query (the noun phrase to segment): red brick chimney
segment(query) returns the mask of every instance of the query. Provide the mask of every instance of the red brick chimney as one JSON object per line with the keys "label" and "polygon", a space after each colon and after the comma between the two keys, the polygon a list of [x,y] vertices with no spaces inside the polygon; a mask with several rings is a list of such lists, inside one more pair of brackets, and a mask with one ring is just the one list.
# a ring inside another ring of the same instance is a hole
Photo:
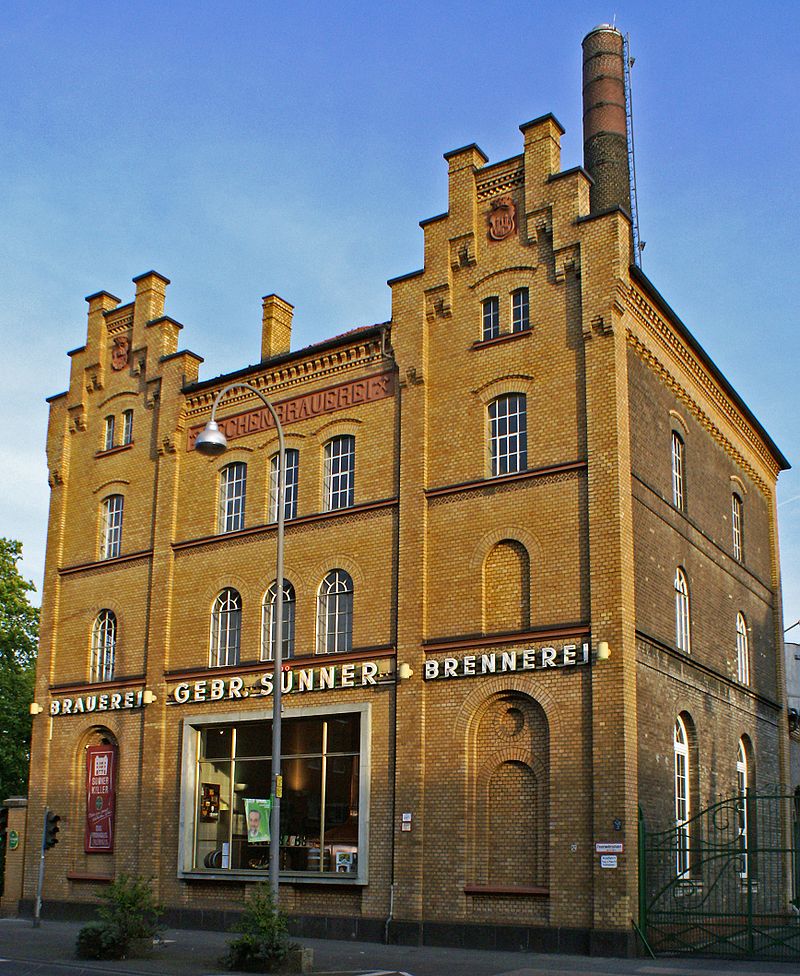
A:
{"label": "red brick chimney", "polygon": [[613,25],[601,24],[588,33],[583,41],[583,100],[584,166],[595,181],[590,191],[590,210],[595,213],[617,206],[631,214],[631,185],[628,152],[624,62],[625,50],[623,35]]}

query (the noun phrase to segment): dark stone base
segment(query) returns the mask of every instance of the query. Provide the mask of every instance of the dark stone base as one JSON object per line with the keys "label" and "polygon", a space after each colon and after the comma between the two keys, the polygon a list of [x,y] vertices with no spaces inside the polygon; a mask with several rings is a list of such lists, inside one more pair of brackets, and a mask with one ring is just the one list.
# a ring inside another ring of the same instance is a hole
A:
{"label": "dark stone base", "polygon": [[[389,925],[389,944],[483,949],[488,950],[621,957],[632,957],[638,953],[634,932],[615,930],[604,931],[581,928],[555,928],[425,921],[421,922],[394,920]],[[290,917],[289,932],[295,937],[384,943],[386,932],[385,919],[331,916],[299,915]],[[185,909],[167,909],[163,918],[166,927],[228,931],[240,916],[240,911]],[[46,919],[87,921],[96,918],[96,906],[90,903],[49,901],[43,905],[42,917]],[[19,914],[28,917],[33,915],[33,900],[26,899],[19,902]]]}

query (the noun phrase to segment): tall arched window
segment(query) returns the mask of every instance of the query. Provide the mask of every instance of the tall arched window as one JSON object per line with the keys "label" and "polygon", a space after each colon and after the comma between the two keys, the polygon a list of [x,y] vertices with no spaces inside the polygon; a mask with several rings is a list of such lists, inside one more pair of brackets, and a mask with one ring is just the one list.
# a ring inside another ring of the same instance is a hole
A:
{"label": "tall arched window", "polygon": [[242,606],[240,594],[234,589],[226,588],[218,596],[214,602],[211,615],[210,652],[209,666],[214,667],[222,667],[239,663],[240,653],[241,613]]}
{"label": "tall arched window", "polygon": [[246,464],[241,462],[235,462],[225,466],[220,472],[218,532],[223,533],[237,531],[245,527],[246,478],[247,470]]}
{"label": "tall arched window", "polygon": [[100,559],[108,559],[117,558],[121,552],[121,542],[124,500],[122,495],[117,494],[108,496],[101,504],[101,517]]}
{"label": "tall arched window", "polygon": [[737,827],[739,850],[739,873],[742,878],[747,878],[749,868],[748,845],[748,808],[749,768],[747,750],[744,739],[740,739],[738,746],[737,761]]}
{"label": "tall arched window", "polygon": [[673,503],[676,508],[684,511],[685,503],[684,478],[684,443],[682,437],[673,430],[671,444],[672,468],[672,485]]}
{"label": "tall arched window", "polygon": [[341,569],[336,569],[328,573],[322,582],[318,595],[317,653],[333,653],[350,651],[352,646],[353,582],[348,573]]}
{"label": "tall arched window", "polygon": [[526,396],[522,394],[509,394],[497,398],[488,405],[491,470],[492,477],[525,470],[527,466],[527,435]]}
{"label": "tall arched window", "polygon": [[676,571],[674,582],[675,600],[676,644],[678,649],[687,653],[691,653],[691,633],[689,591],[686,577],[682,569],[678,567]]}
{"label": "tall arched window", "polygon": [[326,512],[353,506],[354,500],[355,437],[351,435],[341,435],[331,439],[325,444],[324,461],[324,503]]}
{"label": "tall arched window", "polygon": [[98,615],[92,627],[90,680],[93,682],[112,681],[114,674],[116,641],[117,637],[117,623],[115,614],[110,609],[102,609]]}
{"label": "tall arched window", "polygon": [[739,611],[736,618],[736,638],[737,666],[738,680],[743,684],[749,684],[749,651],[746,621],[743,614]]}
{"label": "tall arched window", "polygon": [[676,869],[678,876],[688,875],[690,865],[690,833],[689,822],[691,815],[690,790],[691,786],[690,779],[689,745],[687,730],[683,719],[680,715],[676,721],[674,729],[674,782],[676,837]]}
{"label": "tall arched window", "polygon": [[[262,639],[261,660],[272,660],[274,656],[274,644],[276,636],[276,626],[275,607],[277,592],[276,582],[273,581],[264,596],[262,603]],[[282,658],[292,657],[294,653],[295,621],[295,608],[296,604],[294,588],[290,582],[284,578],[282,610],[283,619],[282,626],[283,639],[281,650]]]}
{"label": "tall arched window", "polygon": [[[285,458],[286,472],[284,482],[284,518],[288,520],[297,517],[298,469],[299,471],[299,451],[288,447],[285,451]],[[278,511],[278,494],[279,456],[278,452],[270,459],[270,521],[277,521]]]}
{"label": "tall arched window", "polygon": [[733,552],[734,558],[738,561],[743,560],[743,517],[742,498],[735,492],[732,496],[732,507],[731,511],[732,521],[732,536]]}

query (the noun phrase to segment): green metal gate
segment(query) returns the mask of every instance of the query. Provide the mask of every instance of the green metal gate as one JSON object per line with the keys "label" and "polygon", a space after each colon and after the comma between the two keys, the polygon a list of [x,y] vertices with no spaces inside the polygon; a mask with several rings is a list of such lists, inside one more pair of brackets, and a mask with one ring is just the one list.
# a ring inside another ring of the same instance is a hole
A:
{"label": "green metal gate", "polygon": [[639,831],[639,926],[654,954],[701,954],[772,959],[800,959],[800,805],[797,798],[783,793],[739,795],[720,801],[680,826],[657,832],[648,832],[641,811]]}

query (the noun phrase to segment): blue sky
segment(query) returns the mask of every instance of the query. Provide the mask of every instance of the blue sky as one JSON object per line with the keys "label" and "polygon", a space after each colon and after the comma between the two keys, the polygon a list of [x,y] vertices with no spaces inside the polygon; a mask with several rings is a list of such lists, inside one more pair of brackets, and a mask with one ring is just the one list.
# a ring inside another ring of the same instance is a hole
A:
{"label": "blue sky", "polygon": [[[521,151],[520,123],[550,111],[564,124],[563,168],[581,164],[580,41],[595,24],[613,19],[631,37],[640,221],[646,271],[792,462],[800,465],[798,365],[800,326],[792,285],[798,268],[796,171],[800,142],[796,102],[800,3],[550,3],[536,2],[340,3],[206,2],[5,2],[0,52],[0,178],[0,329],[3,334],[0,533],[24,541],[24,573],[41,587],[48,499],[44,453],[47,396],[67,388],[67,351],[85,341],[85,295],[104,288],[129,302],[133,277],[153,267],[172,279],[166,312],[185,324],[181,343],[205,357],[202,378],[239,367],[259,358],[260,296],[275,291],[295,305],[294,347],[391,315],[387,278],[417,269],[423,260],[419,220],[447,209],[445,151],[475,141],[495,161]],[[783,474],[779,490],[786,624],[800,619],[800,473]]]}

